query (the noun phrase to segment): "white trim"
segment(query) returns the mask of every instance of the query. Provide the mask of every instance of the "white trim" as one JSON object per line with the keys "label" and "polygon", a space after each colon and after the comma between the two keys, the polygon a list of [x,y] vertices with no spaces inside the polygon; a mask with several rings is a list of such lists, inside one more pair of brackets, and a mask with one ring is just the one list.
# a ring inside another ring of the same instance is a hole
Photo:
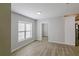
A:
{"label": "white trim", "polygon": [[31,40],[30,42],[23,45],[11,50],[11,54],[12,53],[17,50],[25,46],[26,45],[27,45],[32,42],[36,40]]}
{"label": "white trim", "polygon": [[62,44],[66,45],[75,46],[75,44],[69,44],[65,42],[60,42],[52,41],[54,42],[49,41],[47,42],[53,43]]}

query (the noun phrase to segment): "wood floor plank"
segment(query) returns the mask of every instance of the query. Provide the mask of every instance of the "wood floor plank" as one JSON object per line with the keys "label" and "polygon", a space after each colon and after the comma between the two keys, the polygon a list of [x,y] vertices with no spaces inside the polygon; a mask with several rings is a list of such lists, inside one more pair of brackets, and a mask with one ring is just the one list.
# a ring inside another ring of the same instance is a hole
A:
{"label": "wood floor plank", "polygon": [[33,42],[30,44],[20,49],[13,53],[12,52],[12,56],[79,56],[79,46],[76,47],[65,45],[54,43],[49,43],[46,37],[45,38],[44,36],[42,41],[37,41]]}

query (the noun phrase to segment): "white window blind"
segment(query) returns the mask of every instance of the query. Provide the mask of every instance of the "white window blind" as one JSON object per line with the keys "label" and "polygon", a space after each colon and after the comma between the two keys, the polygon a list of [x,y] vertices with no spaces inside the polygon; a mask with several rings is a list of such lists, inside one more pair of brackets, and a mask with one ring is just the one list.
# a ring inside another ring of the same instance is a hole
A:
{"label": "white window blind", "polygon": [[19,22],[18,23],[18,42],[20,42],[26,40],[30,38],[32,38],[32,23]]}

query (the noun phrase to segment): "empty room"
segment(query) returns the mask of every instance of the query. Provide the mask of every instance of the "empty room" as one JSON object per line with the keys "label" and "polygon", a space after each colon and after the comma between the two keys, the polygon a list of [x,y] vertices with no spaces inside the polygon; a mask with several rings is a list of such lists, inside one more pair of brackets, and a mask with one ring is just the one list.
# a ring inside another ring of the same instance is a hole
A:
{"label": "empty room", "polygon": [[[1,45],[0,53],[1,51],[0,55],[19,56],[79,56],[79,4],[77,3],[13,3],[9,4],[11,3],[8,3],[4,4],[0,4],[0,8],[2,8],[0,12],[1,13],[0,16],[1,14],[0,18],[4,20],[0,20],[0,25],[1,23],[0,28],[3,28],[1,29],[0,29],[1,33],[0,34],[1,35],[0,39],[3,39],[0,42],[0,47]],[[7,17],[3,17],[3,15],[5,16]],[[5,30],[6,28],[6,32]],[[5,20],[7,21],[4,21]]]}

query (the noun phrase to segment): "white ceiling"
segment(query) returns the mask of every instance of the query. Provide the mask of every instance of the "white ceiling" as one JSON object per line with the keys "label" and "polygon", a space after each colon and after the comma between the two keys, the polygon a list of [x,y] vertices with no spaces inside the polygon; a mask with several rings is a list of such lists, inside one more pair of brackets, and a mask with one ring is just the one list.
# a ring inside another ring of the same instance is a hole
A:
{"label": "white ceiling", "polygon": [[[61,3],[12,3],[12,7],[11,5],[12,11],[13,11],[26,16],[30,17],[34,19],[39,19],[50,18],[54,17],[63,16],[66,14],[73,13],[79,13],[79,4],[77,3],[73,4],[69,3],[71,4]],[[36,14],[39,10],[41,13],[40,15]]]}

